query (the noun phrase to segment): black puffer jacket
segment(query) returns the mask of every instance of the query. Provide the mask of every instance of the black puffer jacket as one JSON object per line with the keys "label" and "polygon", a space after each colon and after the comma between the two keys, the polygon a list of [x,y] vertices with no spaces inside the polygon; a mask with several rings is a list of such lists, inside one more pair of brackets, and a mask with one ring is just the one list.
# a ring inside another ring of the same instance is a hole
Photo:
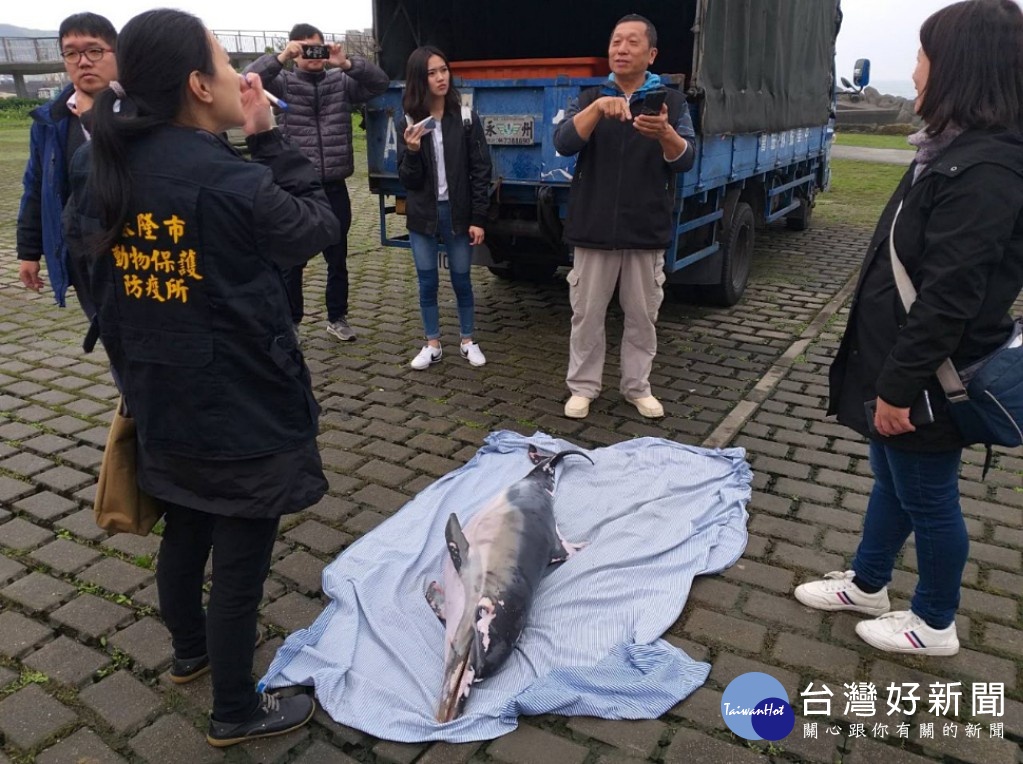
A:
{"label": "black puffer jacket", "polygon": [[[472,111],[469,126],[464,125],[460,112],[447,111],[442,118],[441,131],[449,200],[454,231],[459,234],[466,233],[470,225],[485,228],[489,203],[489,186],[492,168],[489,150],[478,115]],[[403,136],[406,120],[398,121],[398,171],[400,181],[408,191],[406,214],[406,222],[408,230],[428,235],[437,234],[437,200],[436,161],[432,137],[428,134],[422,138],[420,152],[408,151]]]}
{"label": "black puffer jacket", "polygon": [[285,69],[275,54],[261,56],[244,70],[258,73],[266,90],[287,102],[290,107],[278,115],[281,131],[301,149],[303,153],[314,165],[324,182],[338,182],[350,177],[354,171],[351,112],[353,104],[365,102],[386,91],[389,82],[386,73],[374,64],[360,57],[351,56],[352,68],[346,72],[336,68],[316,73]]}
{"label": "black puffer jacket", "polygon": [[[909,407],[925,388],[929,393],[937,421],[886,441],[914,452],[948,450],[965,445],[945,410],[945,398],[934,372],[948,356],[959,369],[989,353],[1007,339],[1013,327],[1009,312],[1023,285],[1023,134],[974,130],[962,134],[912,182],[915,165],[910,168],[881,216],[867,252],[852,305],[848,325],[830,374],[830,413],[838,415],[838,421],[868,436],[864,402],[879,397],[897,407]],[[892,272],[887,239],[899,200],[904,202],[895,230],[895,247],[919,294],[908,315],[903,309]]]}

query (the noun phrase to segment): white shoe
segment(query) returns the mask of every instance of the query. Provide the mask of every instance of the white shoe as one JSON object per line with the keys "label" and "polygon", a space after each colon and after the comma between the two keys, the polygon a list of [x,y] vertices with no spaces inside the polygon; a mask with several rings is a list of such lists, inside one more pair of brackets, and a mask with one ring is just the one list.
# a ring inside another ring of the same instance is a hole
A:
{"label": "white shoe", "polygon": [[648,418],[660,418],[664,416],[664,410],[662,404],[653,396],[646,396],[639,398],[627,398],[628,402],[635,406],[641,415]]}
{"label": "white shoe", "polygon": [[576,395],[572,395],[565,404],[564,413],[567,418],[580,419],[584,418],[588,415],[591,399],[583,396]]}
{"label": "white shoe", "polygon": [[423,346],[419,352],[410,363],[411,368],[418,370],[426,369],[432,364],[439,362],[442,357],[442,348],[439,346],[435,347],[428,344]]}
{"label": "white shoe", "polygon": [[861,621],[856,624],[855,631],[865,642],[882,651],[917,655],[948,656],[954,655],[960,650],[955,622],[944,629],[934,629],[927,625],[925,621],[911,611],[892,611],[872,620]]}
{"label": "white shoe", "polygon": [[796,587],[794,595],[799,602],[814,609],[829,611],[851,611],[877,616],[887,613],[891,609],[886,587],[873,594],[869,594],[863,591],[853,583],[854,571],[848,571],[835,571],[825,574],[825,579],[806,583]]}
{"label": "white shoe", "polygon": [[467,359],[472,366],[478,367],[486,364],[486,358],[479,347],[478,343],[472,342],[462,343],[460,347],[460,353],[463,358]]}

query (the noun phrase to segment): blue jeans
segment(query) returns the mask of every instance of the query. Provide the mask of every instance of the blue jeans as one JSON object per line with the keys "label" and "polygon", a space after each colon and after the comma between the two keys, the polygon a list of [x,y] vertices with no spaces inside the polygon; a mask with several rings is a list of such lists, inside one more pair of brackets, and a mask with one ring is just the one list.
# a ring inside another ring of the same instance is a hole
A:
{"label": "blue jeans", "polygon": [[461,335],[463,339],[472,337],[474,332],[474,301],[470,276],[471,260],[471,247],[468,234],[454,234],[449,201],[438,202],[438,236],[432,236],[410,231],[410,239],[419,285],[419,300],[425,335],[428,340],[436,340],[440,338],[438,298],[439,278],[438,264],[439,236],[446,248],[452,286],[456,296]]}
{"label": "blue jeans", "polygon": [[852,565],[857,577],[869,586],[884,587],[891,580],[895,559],[911,532],[915,535],[919,578],[911,603],[911,610],[933,628],[945,628],[952,624],[959,604],[961,581],[968,553],[969,540],[961,510],[958,483],[961,449],[931,453],[898,450],[877,440],[870,440],[870,462],[875,481],[866,512],[863,534]]}

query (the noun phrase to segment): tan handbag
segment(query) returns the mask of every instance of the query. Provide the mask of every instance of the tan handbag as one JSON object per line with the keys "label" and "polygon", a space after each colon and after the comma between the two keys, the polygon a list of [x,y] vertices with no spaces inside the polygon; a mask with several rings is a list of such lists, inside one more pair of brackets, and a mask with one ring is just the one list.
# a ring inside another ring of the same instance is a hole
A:
{"label": "tan handbag", "polygon": [[110,534],[125,533],[147,536],[164,512],[159,501],[145,493],[138,487],[136,471],[137,445],[135,421],[126,412],[122,396],[112,420],[101,465],[94,507],[95,520],[98,526]]}

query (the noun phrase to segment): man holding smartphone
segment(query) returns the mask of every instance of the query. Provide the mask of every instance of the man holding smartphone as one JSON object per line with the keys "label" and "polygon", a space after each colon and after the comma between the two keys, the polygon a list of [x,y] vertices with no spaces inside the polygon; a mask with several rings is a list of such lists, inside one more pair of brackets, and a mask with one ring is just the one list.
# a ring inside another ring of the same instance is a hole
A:
{"label": "man holding smartphone", "polygon": [[[345,180],[354,173],[352,126],[352,106],[369,100],[385,91],[389,85],[386,73],[370,61],[358,56],[348,57],[340,43],[326,43],[320,30],[309,24],[295,24],[289,35],[289,42],[281,52],[263,55],[244,70],[259,73],[265,89],[288,104],[288,109],[279,114],[280,128],[312,162],[319,172],[332,207],[341,224],[341,239],[323,251],[327,266],[326,302],[327,310],[326,332],[340,340],[353,341],[357,336],[347,321],[349,289],[347,262],[347,235],[351,222],[351,206]],[[296,335],[304,315],[302,283],[304,265],[284,272]],[[292,61],[294,68],[285,68]]]}
{"label": "man holding smartphone", "polygon": [[619,20],[612,33],[608,53],[611,74],[605,84],[582,91],[555,130],[554,143],[558,153],[578,156],[571,188],[565,238],[573,247],[573,269],[568,275],[573,313],[567,383],[571,396],[565,406],[565,417],[584,418],[601,389],[606,346],[605,321],[607,308],[617,284],[625,319],[621,350],[621,393],[644,417],[659,418],[665,414],[661,403],[652,394],[649,377],[656,352],[656,320],[663,297],[664,253],[672,241],[675,174],[688,170],[694,163],[694,130],[683,93],[663,86],[660,77],[647,71],[657,55],[655,26],[647,19],[632,13]]}

